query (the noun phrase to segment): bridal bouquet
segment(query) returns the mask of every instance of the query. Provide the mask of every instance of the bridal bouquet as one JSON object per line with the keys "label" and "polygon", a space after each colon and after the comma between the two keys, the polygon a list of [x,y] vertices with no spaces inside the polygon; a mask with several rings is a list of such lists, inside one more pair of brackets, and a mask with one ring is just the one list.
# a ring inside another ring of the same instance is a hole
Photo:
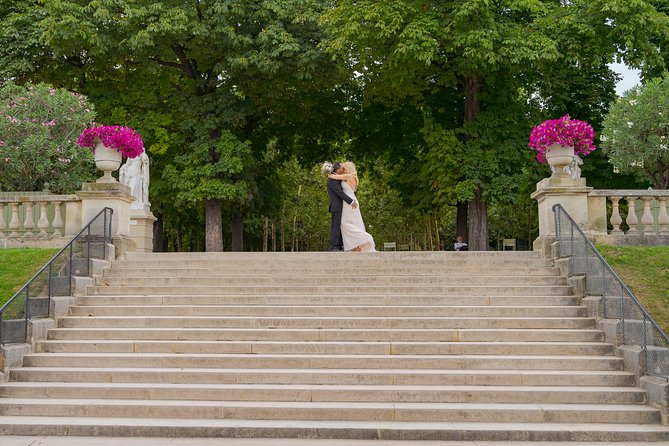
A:
{"label": "bridal bouquet", "polygon": [[326,161],[322,164],[321,169],[321,173],[324,174],[331,174],[333,171],[333,164],[328,161]]}

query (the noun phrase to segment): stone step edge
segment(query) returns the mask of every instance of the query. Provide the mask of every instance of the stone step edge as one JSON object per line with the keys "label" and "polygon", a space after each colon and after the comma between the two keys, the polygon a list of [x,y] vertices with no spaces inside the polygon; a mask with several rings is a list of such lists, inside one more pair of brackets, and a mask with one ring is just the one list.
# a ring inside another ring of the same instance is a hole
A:
{"label": "stone step edge", "polygon": [[282,340],[278,341],[266,340],[169,340],[160,339],[154,340],[131,339],[48,339],[36,341],[36,343],[53,344],[64,343],[76,345],[99,344],[129,344],[133,343],[150,344],[167,344],[174,345],[191,344],[202,345],[206,344],[221,345],[241,344],[284,345],[317,345],[322,346],[339,345],[352,346],[356,345],[373,346],[393,345],[439,346],[461,345],[472,346],[548,346],[613,347],[613,345],[604,342],[592,341],[465,341],[381,341],[313,340]]}
{"label": "stone step edge", "polygon": [[[388,359],[393,360],[398,359],[397,355],[381,354],[364,354],[358,355],[344,354],[340,355],[328,354],[296,354],[260,353],[251,355],[242,353],[218,354],[196,353],[115,353],[94,352],[88,353],[38,353],[27,353],[25,357],[61,358],[66,357],[80,358],[87,357],[112,358],[157,358],[168,359],[177,358],[181,359],[188,358],[195,358],[246,359],[250,358],[261,359],[280,359],[307,360],[318,359],[352,359],[356,360],[365,359]],[[414,359],[461,359],[480,360],[484,359],[509,361],[514,360],[557,360],[561,361],[574,360],[601,360],[624,361],[621,357],[610,355],[567,355],[563,356],[555,355],[521,355],[458,354],[454,355],[402,355],[401,360]]]}
{"label": "stone step edge", "polygon": [[0,435],[51,436],[140,437],[169,438],[189,437],[194,438],[293,438],[359,440],[373,440],[472,441],[656,441],[669,440],[669,428],[659,425],[609,424],[523,423],[472,423],[459,422],[437,423],[416,422],[338,421],[253,420],[235,419],[206,420],[194,419],[90,418],[58,417],[0,416]]}
{"label": "stone step edge", "polygon": [[298,409],[345,409],[349,408],[373,410],[391,409],[420,410],[432,411],[441,410],[509,411],[514,410],[561,411],[572,411],[576,410],[587,411],[623,412],[632,411],[655,413],[661,410],[644,404],[615,404],[541,403],[451,403],[371,402],[322,402],[272,401],[186,400],[140,400],[96,398],[92,399],[7,398],[3,398],[2,402],[5,407],[13,405],[24,406],[34,404],[56,406],[77,406],[83,404],[90,406],[98,405],[103,406],[133,406],[140,407],[144,406],[165,407],[235,407],[277,409],[287,408]]}
{"label": "stone step edge", "polygon": [[[620,394],[645,393],[644,389],[636,387],[598,386],[569,386],[565,385],[555,386],[538,385],[534,386],[528,385],[474,385],[470,384],[450,385],[363,384],[293,384],[229,383],[216,384],[206,383],[162,383],[90,382],[51,381],[47,382],[12,381],[0,385],[0,389],[45,387],[74,388],[135,388],[147,390],[156,389],[179,389],[184,390],[223,389],[256,390],[353,391],[430,392],[505,392],[513,393],[536,392],[568,392],[573,393],[596,392],[603,392]],[[62,400],[66,399],[46,395],[34,398],[36,399],[44,397]],[[567,405],[579,405],[579,403],[559,403]],[[403,402],[387,402],[401,404]],[[527,404],[540,404],[538,403],[523,403]],[[348,401],[337,401],[343,403]],[[609,403],[600,403],[604,405]]]}
{"label": "stone step edge", "polygon": [[[455,375],[462,374],[491,375],[530,375],[534,376],[549,375],[573,375],[610,376],[634,376],[632,372],[621,370],[557,370],[515,369],[511,370],[489,369],[400,369],[365,369],[349,368],[341,369],[319,368],[302,369],[280,368],[265,368],[261,369],[247,368],[189,368],[187,373],[199,373],[218,374],[222,373],[241,374],[249,373],[258,374],[370,374],[385,374],[429,375],[440,374]],[[184,372],[183,367],[143,367],[139,368],[129,367],[61,367],[49,366],[45,367],[25,366],[14,370],[17,371],[41,371],[58,372],[62,371],[75,372],[86,371],[90,372],[147,373],[177,373]]]}
{"label": "stone step edge", "polygon": [[[250,296],[257,297],[265,299],[270,298],[285,298],[292,299],[296,298],[313,297],[321,298],[326,297],[338,298],[343,296],[323,294],[284,294],[278,293],[270,294],[254,295],[238,293],[197,295],[181,294],[151,293],[147,294],[131,293],[92,295],[79,293],[74,297],[96,299],[120,298],[135,299],[145,299],[166,298],[170,299],[191,297],[224,298],[230,299],[235,298],[242,298],[246,299]],[[523,295],[501,294],[489,294],[482,296],[478,295],[461,295],[435,296],[434,294],[426,293],[397,294],[390,292],[385,292],[381,293],[364,293],[355,297],[373,297],[381,299],[392,297],[405,299],[410,298],[429,298],[433,299],[437,298],[447,300],[455,299],[488,298],[521,299],[529,299],[580,298],[581,296],[575,294],[569,295],[541,294]]]}

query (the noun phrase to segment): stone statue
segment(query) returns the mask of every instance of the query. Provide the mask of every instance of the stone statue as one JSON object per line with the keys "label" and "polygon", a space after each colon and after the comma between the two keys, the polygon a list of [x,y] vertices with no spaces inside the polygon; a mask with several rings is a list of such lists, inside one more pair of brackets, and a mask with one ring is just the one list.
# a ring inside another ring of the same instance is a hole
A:
{"label": "stone statue", "polygon": [[574,158],[572,162],[565,170],[567,170],[570,175],[572,179],[577,179],[581,178],[581,171],[580,167],[583,163],[583,161],[578,155],[574,155]]}
{"label": "stone statue", "polygon": [[[578,155],[574,155],[573,161],[563,169],[565,174],[573,179],[581,179],[581,171],[580,167],[583,163],[583,161]],[[552,175],[556,173],[556,169],[554,166],[550,166]]]}
{"label": "stone statue", "polygon": [[130,205],[130,209],[142,209],[148,211],[150,206],[149,197],[149,158],[145,151],[141,155],[135,158],[128,158],[125,164],[120,168],[119,175],[120,182],[130,187],[132,195],[136,200]]}

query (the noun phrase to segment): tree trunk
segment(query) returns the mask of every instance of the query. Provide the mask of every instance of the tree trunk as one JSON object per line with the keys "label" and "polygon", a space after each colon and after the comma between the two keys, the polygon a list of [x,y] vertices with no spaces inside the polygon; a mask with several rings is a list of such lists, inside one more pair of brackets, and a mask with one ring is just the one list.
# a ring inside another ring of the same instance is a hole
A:
{"label": "tree trunk", "polygon": [[268,250],[269,229],[269,219],[266,215],[264,218],[263,237],[263,252],[267,252]]}
{"label": "tree trunk", "polygon": [[276,223],[274,218],[273,217],[271,226],[272,234],[272,252],[276,252],[277,250],[277,246],[276,227]]}
{"label": "tree trunk", "polygon": [[163,234],[163,225],[164,223],[162,214],[156,215],[157,219],[153,227],[153,252],[163,252],[167,251],[165,244],[166,241]]}
{"label": "tree trunk", "polygon": [[221,200],[205,200],[205,252],[219,252],[223,251],[222,225],[221,206]]}
{"label": "tree trunk", "polygon": [[426,224],[428,237],[429,245],[429,250],[432,251],[434,250],[433,236],[432,232],[432,228],[429,215],[426,218]]}
{"label": "tree trunk", "polygon": [[[488,250],[488,221],[487,204],[483,202],[483,189],[479,186],[476,192],[473,200],[469,203],[468,210],[469,223],[468,230],[468,238],[467,242],[470,250],[475,250],[484,251]],[[481,88],[481,79],[477,76],[470,75],[464,80],[465,94],[465,124],[475,121],[480,111],[480,102],[479,95]],[[465,145],[469,140],[471,135],[465,134]]]}
{"label": "tree trunk", "polygon": [[285,240],[286,236],[285,219],[285,215],[286,205],[282,206],[282,210],[280,218],[280,236],[281,252],[285,252]]}
{"label": "tree trunk", "polygon": [[464,242],[468,242],[468,210],[469,202],[458,202],[456,206],[457,206],[456,226],[456,237],[462,235]]}
{"label": "tree trunk", "polygon": [[488,251],[488,229],[487,208],[487,204],[483,201],[482,196],[483,190],[479,187],[476,192],[474,199],[469,204],[469,224],[468,247],[470,251]]}
{"label": "tree trunk", "polygon": [[234,210],[232,217],[232,243],[231,248],[233,252],[243,252],[243,228],[244,222],[243,215],[241,210]]}

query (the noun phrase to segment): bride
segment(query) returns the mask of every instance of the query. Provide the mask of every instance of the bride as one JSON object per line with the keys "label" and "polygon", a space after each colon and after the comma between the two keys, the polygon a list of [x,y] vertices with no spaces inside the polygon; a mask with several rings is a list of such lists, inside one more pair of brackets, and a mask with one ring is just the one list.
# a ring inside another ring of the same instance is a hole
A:
{"label": "bride", "polygon": [[[341,230],[345,251],[362,252],[375,252],[375,244],[372,236],[366,232],[365,225],[362,218],[359,205],[355,209],[350,205],[344,203],[341,222]],[[338,175],[332,174],[328,177],[338,180],[342,180],[342,187],[344,192],[355,201],[357,201],[355,194],[359,183],[355,165],[351,162],[341,163],[345,173]]]}

